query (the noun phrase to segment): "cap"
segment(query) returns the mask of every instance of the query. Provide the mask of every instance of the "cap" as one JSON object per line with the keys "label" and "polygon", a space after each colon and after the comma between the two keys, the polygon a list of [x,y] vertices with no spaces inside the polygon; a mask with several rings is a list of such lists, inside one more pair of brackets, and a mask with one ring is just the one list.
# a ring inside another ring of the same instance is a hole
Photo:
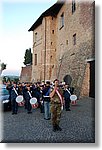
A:
{"label": "cap", "polygon": [[55,83],[55,81],[56,81],[60,82],[58,81],[60,80],[56,79],[52,82]]}
{"label": "cap", "polygon": [[46,84],[50,84],[50,81],[46,81]]}

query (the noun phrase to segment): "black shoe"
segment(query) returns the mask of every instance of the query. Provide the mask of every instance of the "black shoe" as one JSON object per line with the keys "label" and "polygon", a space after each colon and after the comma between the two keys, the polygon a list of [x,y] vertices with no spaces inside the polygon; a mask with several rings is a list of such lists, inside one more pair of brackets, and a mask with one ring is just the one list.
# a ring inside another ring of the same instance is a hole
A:
{"label": "black shoe", "polygon": [[44,113],[44,111],[41,111],[41,113]]}
{"label": "black shoe", "polygon": [[28,114],[31,114],[33,112],[28,112]]}
{"label": "black shoe", "polygon": [[59,131],[63,131],[62,130],[61,126],[60,128],[58,124],[56,128],[58,132]]}
{"label": "black shoe", "polygon": [[14,113],[13,111],[12,115],[16,114]]}
{"label": "black shoe", "polygon": [[43,118],[46,120],[50,120],[50,118],[45,119],[47,118]]}
{"label": "black shoe", "polygon": [[72,111],[70,109],[66,109],[66,111]]}
{"label": "black shoe", "polygon": [[13,113],[16,114],[17,114],[17,112]]}
{"label": "black shoe", "polygon": [[56,132],[57,130],[56,126],[53,126],[53,132]]}

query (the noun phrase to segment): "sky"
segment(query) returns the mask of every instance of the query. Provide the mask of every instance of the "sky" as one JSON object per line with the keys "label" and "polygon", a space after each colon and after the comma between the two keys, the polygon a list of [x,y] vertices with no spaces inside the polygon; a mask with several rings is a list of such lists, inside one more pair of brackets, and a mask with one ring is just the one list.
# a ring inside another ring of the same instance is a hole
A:
{"label": "sky", "polygon": [[33,43],[33,32],[28,32],[29,29],[42,13],[51,6],[58,1],[56,0],[13,0],[1,0],[0,3],[0,46],[0,61],[6,63],[7,65],[7,69],[3,71],[4,76],[5,74],[20,75],[22,65],[23,67],[24,65],[23,63],[24,59],[25,50],[32,47]]}
{"label": "sky", "polygon": [[[100,0],[95,0],[96,6],[96,32],[97,30],[96,35],[96,59],[95,57],[96,61],[96,101],[95,106],[96,110],[95,114],[96,118],[96,126],[95,124],[96,132],[96,143],[94,144],[87,144],[85,143],[84,145],[79,143],[80,144],[74,145],[69,145],[68,149],[71,150],[82,149],[87,150],[91,149],[90,150],[96,149],[94,150],[101,150],[102,148],[102,1]],[[4,43],[1,42],[2,40],[1,36],[2,28],[2,24],[6,19],[3,18],[5,17],[1,17],[4,15],[4,12],[2,12],[3,6],[2,7],[1,4],[3,5],[4,2],[2,2],[4,0],[0,0],[0,59],[5,62],[8,63],[7,68],[13,68],[9,64],[9,60],[10,62],[11,56],[9,59],[9,55],[8,51],[4,50],[1,46],[2,43],[2,46],[6,45],[5,41]],[[25,31],[24,33],[26,33],[28,38],[28,36],[30,37],[31,35],[31,41],[32,39],[32,33],[28,33],[27,31],[32,24],[33,24],[34,20],[36,20],[36,15],[40,16],[39,15],[38,10],[33,16],[32,13],[29,17],[30,22],[27,22],[27,28],[24,23]],[[20,65],[15,64],[17,65],[15,66],[14,64],[14,70],[16,68],[20,69],[17,66],[22,66],[23,56],[20,58],[22,58],[21,60],[17,61]],[[3,142],[0,146],[1,149],[6,150],[8,149],[8,146],[4,143]],[[57,150],[62,149],[63,144],[58,146],[53,147],[53,150]],[[22,150],[28,149],[28,147],[27,147],[23,145],[22,148]],[[49,4],[50,0],[47,0],[47,5],[51,5]],[[63,149],[66,149],[67,147],[68,146],[63,146]],[[13,149],[14,150],[14,146],[10,147],[11,150]],[[19,146],[15,146],[16,149],[19,149]],[[42,150],[42,147],[38,146],[40,147],[37,148]],[[25,49],[25,46],[24,48],[22,53],[24,53]],[[29,149],[31,149],[33,148],[29,145]],[[43,10],[41,6],[41,13],[42,13]],[[33,5],[37,4],[34,1]],[[53,4],[53,0],[51,0],[52,5]],[[9,15],[7,13],[7,19]],[[26,48],[29,47],[29,45],[28,44]],[[45,2],[44,1],[44,5],[45,7]],[[20,64],[19,62],[19,61],[22,62]],[[5,1],[5,5],[6,4],[6,0]],[[8,4],[10,1],[8,0]],[[30,0],[28,0],[29,2],[30,4]],[[35,7],[34,11],[37,7]],[[20,28],[22,31],[24,28],[23,29]],[[38,3],[39,0],[37,0]],[[21,51],[18,49],[17,49],[17,50]],[[7,54],[7,55],[5,54],[6,52]],[[12,0],[11,2],[12,5]],[[21,1],[19,4],[20,5]],[[9,32],[9,27],[8,30]],[[19,40],[18,38],[17,41]],[[15,47],[16,48],[17,44]],[[31,21],[30,19],[31,17]],[[14,1],[16,0],[13,0]],[[25,2],[24,3],[25,5]],[[41,5],[40,6],[38,8],[40,7]],[[48,7],[46,6],[48,8],[49,6]],[[32,41],[31,42],[32,44]],[[31,44],[30,46],[31,47]]]}

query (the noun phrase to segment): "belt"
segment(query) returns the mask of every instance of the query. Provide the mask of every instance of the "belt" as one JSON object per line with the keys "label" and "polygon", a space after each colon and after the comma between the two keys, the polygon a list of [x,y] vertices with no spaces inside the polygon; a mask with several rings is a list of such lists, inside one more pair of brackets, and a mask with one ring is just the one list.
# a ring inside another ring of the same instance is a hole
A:
{"label": "belt", "polygon": [[56,102],[51,102],[51,104],[60,104],[62,103]]}

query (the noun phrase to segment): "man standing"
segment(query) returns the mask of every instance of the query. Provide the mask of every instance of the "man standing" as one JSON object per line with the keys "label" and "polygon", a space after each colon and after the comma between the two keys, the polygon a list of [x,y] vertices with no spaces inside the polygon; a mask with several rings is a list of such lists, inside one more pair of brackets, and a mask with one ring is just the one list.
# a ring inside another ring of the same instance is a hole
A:
{"label": "man standing", "polygon": [[70,85],[66,84],[65,83],[63,94],[65,102],[65,107],[66,111],[70,111],[70,104],[71,100],[70,99],[71,93],[68,86]]}
{"label": "man standing", "polygon": [[61,108],[63,104],[63,99],[62,95],[63,91],[59,86],[59,82],[58,79],[55,79],[54,82],[54,87],[51,92],[50,94],[51,102],[51,109],[52,119],[53,129],[54,133],[56,131],[61,131],[62,130],[59,126],[60,119],[61,115]]}
{"label": "man standing", "polygon": [[42,90],[43,97],[44,103],[44,119],[46,120],[50,120],[50,98],[49,93],[50,95],[50,88],[51,90],[50,86],[50,82],[48,81],[47,80],[45,88]]}
{"label": "man standing", "polygon": [[18,103],[16,101],[16,97],[19,95],[20,91],[18,87],[16,81],[15,83],[14,81],[12,86],[7,85],[6,89],[7,87],[8,91],[9,89],[11,93],[11,97],[12,111],[12,115],[17,114],[18,110]]}
{"label": "man standing", "polygon": [[30,84],[27,84],[25,89],[24,90],[24,95],[26,103],[27,111],[28,114],[31,114],[32,113],[31,109],[32,111],[32,107],[30,103],[30,99],[32,98],[30,88]]}

